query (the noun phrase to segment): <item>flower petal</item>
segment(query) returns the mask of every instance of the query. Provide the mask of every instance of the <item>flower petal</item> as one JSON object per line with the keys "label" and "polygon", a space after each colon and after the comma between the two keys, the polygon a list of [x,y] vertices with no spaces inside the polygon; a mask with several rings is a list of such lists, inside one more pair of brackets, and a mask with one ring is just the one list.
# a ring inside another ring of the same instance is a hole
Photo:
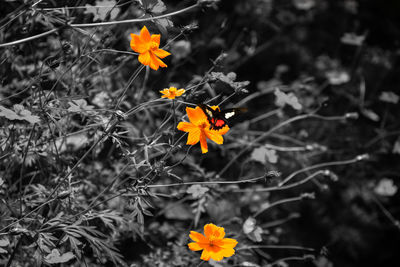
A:
{"label": "flower petal", "polygon": [[193,128],[189,132],[188,139],[186,144],[189,145],[194,145],[198,143],[201,139],[201,130],[197,127]]}
{"label": "flower petal", "polygon": [[200,143],[201,149],[203,154],[208,152],[208,148],[207,143],[206,136],[203,131],[202,133],[201,131],[200,136]]}
{"label": "flower petal", "polygon": [[215,241],[214,244],[220,248],[229,249],[233,248],[232,249],[236,246],[238,242],[234,239],[230,238],[224,238],[221,240]]}
{"label": "flower petal", "polygon": [[157,43],[159,46],[160,42],[160,34],[154,34],[152,35],[151,36],[151,41]]}
{"label": "flower petal", "polygon": [[132,38],[130,44],[131,49],[138,53],[145,53],[148,49],[148,45],[142,41],[138,35],[132,34],[131,35]]}
{"label": "flower petal", "polygon": [[211,131],[207,129],[204,130],[204,131],[208,139],[209,139],[220,145],[221,144],[223,144],[223,137],[219,133],[215,131]]}
{"label": "flower petal", "polygon": [[143,27],[140,32],[140,36],[141,40],[145,42],[149,42],[151,41],[151,37],[149,32],[146,26],[143,26]]}
{"label": "flower petal", "polygon": [[216,131],[218,134],[223,135],[227,133],[230,129],[226,124],[222,129],[218,130],[214,130],[212,131]]}
{"label": "flower petal", "polygon": [[167,89],[162,89],[164,90],[160,90],[159,92],[166,95],[169,94],[169,90]]}
{"label": "flower petal", "polygon": [[154,53],[150,51],[149,53],[150,55],[150,60],[149,64],[150,68],[155,69],[153,70],[158,70],[159,67],[167,67],[167,65],[162,61],[154,55]]}
{"label": "flower petal", "polygon": [[194,124],[195,125],[199,126],[202,124],[207,122],[207,118],[203,111],[202,111],[200,107],[196,107],[195,109],[188,107],[186,108],[186,112],[189,118],[190,122]]}
{"label": "flower petal", "polygon": [[149,64],[150,68],[152,68],[154,70],[158,70],[159,66],[160,66],[157,60],[157,59],[152,52],[149,52],[150,61]]}
{"label": "flower petal", "polygon": [[150,52],[144,52],[146,53],[141,53],[138,58],[139,62],[146,66],[150,65],[151,61]]}
{"label": "flower petal", "polygon": [[154,62],[156,64],[161,67],[167,67],[167,65],[161,60],[152,52],[152,54],[151,52],[152,59]]}
{"label": "flower petal", "polygon": [[223,227],[219,227],[211,223],[204,226],[204,231],[205,235],[208,239],[213,238],[223,239],[225,235],[225,232]]}
{"label": "flower petal", "polygon": [[212,259],[216,261],[220,261],[222,260],[224,256],[223,255],[223,250],[221,250],[217,252],[211,252],[209,253]]}
{"label": "flower petal", "polygon": [[189,237],[190,237],[193,241],[203,243],[207,243],[208,241],[204,235],[195,231],[190,231]]}
{"label": "flower petal", "polygon": [[188,246],[190,250],[194,251],[198,251],[203,249],[203,247],[201,247],[198,243],[192,242],[193,243],[189,243]]}
{"label": "flower petal", "polygon": [[197,129],[199,128],[191,123],[187,122],[179,122],[178,126],[177,124],[177,129],[181,131],[188,132],[192,131],[196,129]]}
{"label": "flower petal", "polygon": [[228,249],[222,249],[221,251],[221,255],[222,253],[223,257],[231,257],[233,254],[234,256],[235,250],[231,248],[226,248]]}
{"label": "flower petal", "polygon": [[181,96],[184,92],[185,94],[185,89],[180,89],[176,91],[176,96]]}
{"label": "flower petal", "polygon": [[206,250],[203,250],[203,251],[200,258],[201,259],[205,261],[209,261],[211,257],[210,253]]}
{"label": "flower petal", "polygon": [[212,109],[220,111],[220,110],[219,106],[211,106]]}
{"label": "flower petal", "polygon": [[170,54],[170,53],[162,49],[156,49],[152,51],[154,52],[153,53],[160,58],[164,58],[172,54]]}

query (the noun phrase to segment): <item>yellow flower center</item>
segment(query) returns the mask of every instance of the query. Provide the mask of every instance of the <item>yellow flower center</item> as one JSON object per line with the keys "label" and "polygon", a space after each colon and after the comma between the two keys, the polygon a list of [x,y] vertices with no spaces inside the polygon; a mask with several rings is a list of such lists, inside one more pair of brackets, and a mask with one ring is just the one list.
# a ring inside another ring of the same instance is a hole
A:
{"label": "yellow flower center", "polygon": [[208,243],[210,247],[218,248],[219,247],[218,245],[213,242],[215,242],[219,240],[220,239],[214,236],[212,236],[208,238],[209,243],[208,241]]}
{"label": "yellow flower center", "polygon": [[155,42],[151,42],[150,44],[150,48],[151,50],[158,49],[159,45],[159,44]]}
{"label": "yellow flower center", "polygon": [[208,128],[208,126],[206,122],[201,123],[198,127],[202,129],[200,130],[204,130],[207,126]]}

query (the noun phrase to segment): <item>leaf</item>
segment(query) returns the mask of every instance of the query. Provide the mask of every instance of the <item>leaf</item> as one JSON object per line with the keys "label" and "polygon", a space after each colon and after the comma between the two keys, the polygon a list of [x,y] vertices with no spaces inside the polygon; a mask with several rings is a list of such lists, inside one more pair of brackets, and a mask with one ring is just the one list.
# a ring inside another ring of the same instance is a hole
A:
{"label": "leaf", "polygon": [[263,239],[262,238],[263,229],[261,227],[257,226],[254,231],[250,233],[247,235],[249,239],[250,239],[255,242],[262,242]]}
{"label": "leaf", "polygon": [[4,247],[9,245],[10,243],[8,238],[7,237],[5,238],[0,240],[0,247]]}
{"label": "leaf", "polygon": [[189,220],[193,219],[193,215],[189,208],[185,205],[181,203],[169,203],[165,208],[165,217],[168,219],[185,220]]}
{"label": "leaf", "polygon": [[170,19],[166,18],[160,18],[162,19],[158,19],[154,20],[155,23],[157,27],[160,31],[163,36],[167,36],[168,34],[167,27],[170,28],[172,28],[174,25],[172,21]]}
{"label": "leaf", "polygon": [[95,95],[91,102],[96,105],[100,107],[101,108],[105,108],[111,101],[110,97],[107,93],[102,91]]}
{"label": "leaf", "polygon": [[10,120],[23,120],[27,121],[32,124],[39,123],[41,119],[37,116],[33,115],[32,116],[30,111],[25,109],[22,105],[16,104],[13,107],[14,111],[6,108],[2,106],[0,106],[0,117],[4,117]]}
{"label": "leaf", "polygon": [[28,152],[25,157],[24,165],[27,166],[33,166],[33,165],[38,158],[38,155],[33,152]]}
{"label": "leaf", "polygon": [[84,12],[86,14],[91,14],[94,16],[93,21],[98,21],[96,20],[104,21],[109,13],[110,15],[110,20],[114,20],[117,16],[120,10],[118,7],[115,7],[116,3],[116,0],[100,0],[96,1],[96,6],[94,6],[87,4],[85,5],[86,9]]}
{"label": "leaf", "polygon": [[[79,134],[75,134],[65,137],[66,138],[57,139],[56,142],[55,142],[59,153],[65,152],[69,147],[72,151],[76,151],[80,149],[84,146],[89,143],[89,139],[86,135],[85,133],[77,133]],[[54,146],[51,146],[48,148],[53,149]]]}
{"label": "leaf", "polygon": [[395,186],[392,179],[384,178],[383,179],[382,178],[374,189],[374,192],[379,195],[384,196],[392,196],[396,194],[398,189],[396,185]]}
{"label": "leaf", "polygon": [[380,94],[379,99],[380,100],[384,102],[386,102],[396,104],[399,102],[400,98],[398,95],[390,91],[385,91]]}
{"label": "leaf", "polygon": [[278,157],[275,150],[271,150],[267,149],[266,155],[267,159],[270,163],[277,163],[278,159]]}
{"label": "leaf", "polygon": [[251,155],[251,159],[255,161],[259,162],[263,164],[265,164],[266,160],[265,156],[266,152],[266,148],[264,147],[260,147],[255,149],[254,149]]}
{"label": "leaf", "polygon": [[2,106],[0,106],[0,116],[3,117],[4,117],[10,120],[18,120],[20,119],[17,114],[13,111]]}
{"label": "leaf", "polygon": [[396,141],[393,147],[392,153],[395,154],[400,154],[400,136]]}
{"label": "leaf", "polygon": [[51,264],[65,263],[74,258],[75,257],[73,253],[72,252],[68,252],[61,255],[59,251],[57,249],[53,249],[51,253],[52,254],[47,255],[44,260],[48,263]]}
{"label": "leaf", "polygon": [[327,258],[323,256],[319,256],[315,261],[314,259],[314,263],[316,267],[334,267],[334,264],[327,259]]}
{"label": "leaf", "polygon": [[223,220],[228,220],[237,216],[238,211],[238,207],[234,202],[223,199],[216,202],[211,205],[206,205],[207,212],[212,220],[216,222],[225,221]]}
{"label": "leaf", "polygon": [[361,46],[362,45],[364,41],[366,36],[364,35],[357,35],[354,33],[345,33],[341,38],[341,42],[345,44],[357,46]]}
{"label": "leaf", "polygon": [[246,234],[250,233],[254,230],[256,226],[256,222],[255,218],[251,217],[250,217],[248,218],[247,218],[242,227],[244,233]]}
{"label": "leaf", "polygon": [[255,149],[254,149],[251,155],[251,159],[255,161],[257,161],[263,164],[267,163],[265,162],[267,161],[274,164],[275,163],[277,163],[278,159],[278,157],[275,150],[271,150],[266,148],[266,147],[263,146]]}
{"label": "leaf", "polygon": [[247,267],[259,267],[261,266],[257,264],[252,262],[246,261],[243,262],[242,263],[241,261],[240,266]]}
{"label": "leaf", "polygon": [[159,14],[163,13],[167,9],[165,5],[161,0],[157,0],[157,3],[151,7],[151,8],[150,12],[155,14]]}
{"label": "leaf", "polygon": [[211,258],[208,262],[209,265],[213,267],[222,267],[226,266],[225,264],[218,261],[216,261]]}
{"label": "leaf", "polygon": [[2,248],[0,248],[0,253],[3,254],[7,254],[8,252],[8,251]]}
{"label": "leaf", "polygon": [[325,75],[331,85],[340,85],[346,83],[350,81],[350,76],[346,71],[340,70],[330,70],[325,73]]}
{"label": "leaf", "polygon": [[186,58],[190,53],[191,51],[191,43],[188,41],[184,40],[180,40],[176,42],[172,42],[171,53],[174,57],[175,60],[178,60]]}
{"label": "leaf", "polygon": [[68,111],[73,112],[78,112],[87,113],[91,111],[93,111],[94,106],[90,105],[88,105],[86,100],[82,99],[78,99],[76,100],[72,100],[72,102],[68,102],[68,103],[70,106],[68,109]]}
{"label": "leaf", "polygon": [[250,239],[255,242],[260,242],[262,241],[262,237],[263,229],[260,227],[256,225],[256,221],[254,218],[250,217],[245,221],[245,222],[242,227],[243,231],[249,239]]}
{"label": "leaf", "polygon": [[248,81],[235,82],[237,76],[236,73],[232,72],[231,72],[227,74],[226,75],[221,72],[211,72],[210,76],[212,80],[218,80],[223,82],[231,86],[236,91],[245,92],[246,94],[247,90],[245,89],[243,89],[251,83]]}
{"label": "leaf", "polygon": [[294,5],[297,9],[306,11],[311,9],[316,5],[315,0],[293,0],[293,3]]}
{"label": "leaf", "polygon": [[149,13],[155,14],[158,15],[162,13],[167,9],[164,3],[160,0],[142,0],[142,2],[146,11]]}
{"label": "leaf", "polygon": [[202,197],[205,193],[209,191],[209,189],[200,185],[191,185],[186,191],[187,193],[192,195],[192,197],[197,199]]}
{"label": "leaf", "polygon": [[296,110],[300,110],[302,109],[302,105],[299,102],[298,98],[291,92],[287,94],[281,91],[277,88],[276,88],[274,92],[276,98],[275,102],[277,106],[282,107],[286,106],[284,105],[288,105],[290,106],[294,109]]}
{"label": "leaf", "polygon": [[361,113],[366,117],[373,121],[379,121],[380,119],[379,115],[377,114],[373,111],[372,110],[363,108],[362,110],[361,108]]}

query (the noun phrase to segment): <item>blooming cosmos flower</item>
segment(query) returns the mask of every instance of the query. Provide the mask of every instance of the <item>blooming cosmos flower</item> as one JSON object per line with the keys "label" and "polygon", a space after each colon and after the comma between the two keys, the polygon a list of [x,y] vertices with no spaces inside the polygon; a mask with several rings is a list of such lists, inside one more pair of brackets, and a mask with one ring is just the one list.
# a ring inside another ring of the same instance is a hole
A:
{"label": "blooming cosmos flower", "polygon": [[176,87],[170,87],[169,89],[167,88],[164,89],[159,92],[163,94],[161,97],[163,98],[174,99],[176,98],[174,97],[178,97],[181,96],[184,92],[185,94],[185,89],[179,89],[178,91]]}
{"label": "blooming cosmos flower", "polygon": [[145,25],[141,30],[139,35],[131,33],[131,40],[130,45],[133,50],[139,54],[138,60],[144,65],[149,66],[153,69],[157,71],[159,67],[168,67],[164,62],[159,59],[164,58],[170,55],[170,53],[166,51],[159,48],[160,42],[160,34],[155,34],[151,35]]}
{"label": "blooming cosmos flower", "polygon": [[211,223],[204,226],[204,235],[195,231],[191,231],[189,236],[194,242],[188,244],[189,250],[196,251],[203,250],[200,259],[207,261],[211,259],[218,261],[222,260],[225,257],[231,257],[235,252],[234,248],[238,243],[235,239],[229,238],[224,238],[225,232],[223,227],[219,227]]}
{"label": "blooming cosmos flower", "polygon": [[[218,144],[223,144],[223,139],[222,135],[226,134],[230,129],[227,125],[220,130],[216,130],[210,129],[210,124],[206,116],[201,108],[197,106],[195,109],[187,107],[186,112],[188,116],[190,122],[180,122],[177,126],[178,130],[184,131],[189,133],[187,141],[187,145],[194,145],[200,142],[202,153],[208,153],[207,139],[211,140]],[[211,106],[215,110],[219,106]]]}

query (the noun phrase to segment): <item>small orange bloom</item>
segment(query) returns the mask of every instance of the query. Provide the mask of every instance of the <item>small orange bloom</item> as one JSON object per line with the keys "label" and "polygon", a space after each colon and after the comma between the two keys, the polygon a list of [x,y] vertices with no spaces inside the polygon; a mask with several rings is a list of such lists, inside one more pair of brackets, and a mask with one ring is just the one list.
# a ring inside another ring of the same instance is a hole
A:
{"label": "small orange bloom", "polygon": [[238,243],[235,239],[229,238],[224,238],[225,232],[223,227],[219,227],[211,223],[204,226],[204,231],[205,237],[203,234],[193,231],[190,232],[190,237],[194,242],[188,244],[189,250],[196,251],[203,250],[200,259],[207,261],[211,258],[215,261],[219,261],[226,257],[231,257],[235,252],[234,248]]}
{"label": "small orange bloom", "polygon": [[185,89],[179,89],[178,91],[176,87],[170,87],[169,89],[167,88],[164,89],[159,92],[163,94],[161,97],[163,98],[174,99],[176,98],[174,97],[178,97],[181,96],[184,92],[185,94]]}
{"label": "small orange bloom", "polygon": [[170,55],[170,53],[166,51],[159,48],[160,42],[160,34],[155,34],[151,35],[145,25],[141,30],[139,35],[131,33],[131,39],[130,45],[133,50],[139,54],[138,60],[144,65],[149,66],[153,69],[157,71],[159,67],[168,67],[163,61],[159,60]]}
{"label": "small orange bloom", "polygon": [[[194,145],[200,142],[202,153],[208,153],[207,139],[211,140],[218,144],[223,144],[223,139],[222,135],[226,134],[230,129],[227,125],[220,130],[216,130],[210,129],[210,124],[208,121],[206,116],[201,108],[197,106],[195,109],[187,107],[186,112],[188,116],[190,122],[180,122],[177,126],[178,130],[184,131],[189,133],[187,141],[187,145]],[[215,109],[219,106],[213,106],[211,108]]]}

